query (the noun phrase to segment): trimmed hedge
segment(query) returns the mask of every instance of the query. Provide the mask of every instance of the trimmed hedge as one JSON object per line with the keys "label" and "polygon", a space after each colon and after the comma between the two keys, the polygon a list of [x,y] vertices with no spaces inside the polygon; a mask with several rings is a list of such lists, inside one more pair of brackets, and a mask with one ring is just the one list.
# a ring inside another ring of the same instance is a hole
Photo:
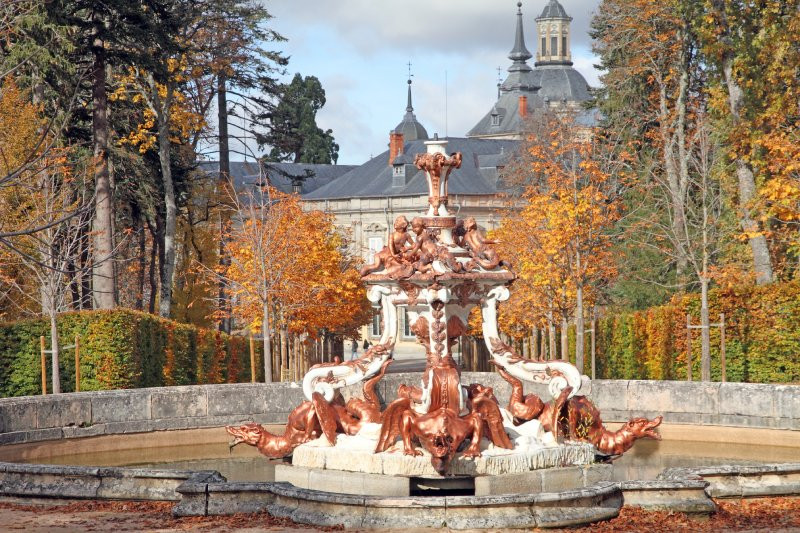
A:
{"label": "trimmed hedge", "polygon": [[[75,334],[80,335],[81,390],[100,390],[159,386],[250,381],[248,339],[241,337],[229,336],[216,331],[170,321],[149,314],[123,309],[110,311],[90,311],[60,314],[58,318],[59,339],[61,346],[74,344]],[[50,345],[50,329],[47,320],[36,319],[0,324],[0,397],[41,394],[40,336],[44,335],[48,349]],[[62,350],[60,358],[61,389],[64,393],[74,391],[74,350]],[[48,390],[50,390],[50,357],[48,353]]]}
{"label": "trimmed hedge", "polygon": [[[726,363],[728,380],[764,383],[800,383],[800,282],[794,281],[763,286],[740,286],[709,291],[710,322],[717,323],[721,312],[725,312],[726,328]],[[596,366],[598,379],[687,379],[686,315],[690,313],[693,326],[700,323],[700,294],[675,296],[669,304],[636,312],[611,315],[598,320]],[[711,333],[712,380],[721,380],[720,359],[720,329],[712,326]],[[701,347],[700,330],[694,328],[692,335],[692,369],[694,379],[699,379]],[[590,358],[587,344],[586,373],[590,372]]]}

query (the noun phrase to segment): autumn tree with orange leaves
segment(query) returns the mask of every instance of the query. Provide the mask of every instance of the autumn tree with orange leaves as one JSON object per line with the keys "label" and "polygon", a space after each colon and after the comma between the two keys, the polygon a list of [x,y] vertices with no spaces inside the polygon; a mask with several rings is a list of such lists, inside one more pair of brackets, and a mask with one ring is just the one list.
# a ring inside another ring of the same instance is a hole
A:
{"label": "autumn tree with orange leaves", "polygon": [[615,264],[610,252],[611,240],[610,230],[621,214],[617,193],[618,185],[606,169],[601,151],[592,142],[591,133],[576,126],[572,112],[545,112],[536,130],[529,134],[524,146],[526,164],[517,170],[527,182],[523,196],[525,204],[519,212],[513,213],[503,220],[496,236],[502,241],[501,251],[514,265],[521,282],[515,289],[516,297],[523,305],[513,302],[501,310],[501,315],[511,313],[524,315],[515,319],[550,324],[551,330],[556,317],[562,321],[562,357],[567,357],[565,345],[567,321],[573,318],[576,329],[576,365],[582,370],[584,363],[584,320],[586,309],[598,301],[602,292],[616,274]]}
{"label": "autumn tree with orange leaves", "polygon": [[231,204],[236,207],[224,244],[230,262],[214,274],[225,281],[231,298],[231,311],[235,319],[251,328],[260,328],[263,339],[265,380],[272,381],[272,352],[270,340],[277,331],[286,330],[292,336],[305,335],[316,337],[322,328],[354,336],[357,328],[370,320],[371,309],[365,295],[365,291],[356,267],[342,252],[343,239],[335,230],[330,216],[318,211],[304,211],[298,196],[283,194],[270,186],[254,188],[232,196]]}

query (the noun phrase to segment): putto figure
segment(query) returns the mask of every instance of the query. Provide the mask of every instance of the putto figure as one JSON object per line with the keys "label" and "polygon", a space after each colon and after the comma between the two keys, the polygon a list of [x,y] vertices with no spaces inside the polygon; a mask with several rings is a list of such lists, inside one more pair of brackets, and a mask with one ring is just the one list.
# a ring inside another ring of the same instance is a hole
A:
{"label": "putto figure", "polygon": [[455,232],[458,237],[457,244],[468,250],[472,259],[466,266],[466,270],[472,270],[477,265],[487,270],[491,270],[500,266],[502,262],[496,250],[489,245],[499,244],[499,241],[487,239],[482,231],[478,226],[474,217],[469,217],[463,221],[463,229],[459,221],[459,231]]}
{"label": "putto figure", "polygon": [[433,260],[439,260],[446,264],[453,272],[459,272],[463,270],[463,266],[457,261],[453,254],[449,252],[445,246],[439,245],[435,237],[426,227],[424,219],[420,217],[414,217],[411,223],[412,230],[416,235],[416,241],[409,255],[417,260],[413,265],[415,270],[421,273],[425,273],[430,272],[433,268]]}
{"label": "putto figure", "polygon": [[410,276],[413,272],[412,262],[414,242],[407,230],[409,225],[407,218],[401,215],[394,220],[394,231],[389,238],[388,245],[375,255],[374,264],[367,265],[360,270],[360,275],[363,277],[381,269],[385,268],[387,275],[394,279],[398,279]]}
{"label": "putto figure", "polygon": [[460,152],[454,153],[448,158],[445,154],[438,152],[417,154],[414,161],[415,166],[419,169],[425,171],[428,179],[429,193],[428,201],[430,206],[428,216],[448,216],[446,208],[448,201],[448,177],[453,168],[461,168],[462,156]]}

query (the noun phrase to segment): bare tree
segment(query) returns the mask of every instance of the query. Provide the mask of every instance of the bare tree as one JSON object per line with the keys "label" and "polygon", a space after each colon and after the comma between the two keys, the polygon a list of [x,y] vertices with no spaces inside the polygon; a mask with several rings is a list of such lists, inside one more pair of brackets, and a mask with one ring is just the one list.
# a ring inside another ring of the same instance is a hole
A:
{"label": "bare tree", "polygon": [[60,393],[60,350],[57,321],[57,313],[69,310],[71,297],[71,286],[76,280],[91,276],[91,264],[81,270],[75,258],[80,252],[83,240],[90,226],[90,218],[86,216],[75,216],[88,212],[93,205],[93,198],[89,196],[83,182],[85,178],[76,179],[69,174],[68,170],[56,162],[34,173],[35,185],[21,189],[21,194],[26,195],[25,212],[32,224],[42,228],[34,233],[22,233],[3,239],[4,243],[13,250],[20,269],[29,274],[29,279],[35,283],[37,290],[9,279],[4,280],[8,289],[20,297],[38,306],[43,316],[48,318],[50,326],[52,365],[52,392]]}

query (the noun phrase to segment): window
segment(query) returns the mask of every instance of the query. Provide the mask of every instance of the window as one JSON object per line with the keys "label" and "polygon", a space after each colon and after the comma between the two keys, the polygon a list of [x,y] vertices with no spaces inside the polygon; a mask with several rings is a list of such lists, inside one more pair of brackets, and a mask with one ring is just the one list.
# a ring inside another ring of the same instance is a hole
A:
{"label": "window", "polygon": [[381,314],[380,309],[374,309],[373,314],[370,333],[372,337],[380,337],[381,333]]}
{"label": "window", "polygon": [[384,244],[382,237],[370,237],[368,241],[368,252],[367,263],[372,264],[375,259],[375,254],[383,248]]}
{"label": "window", "polygon": [[413,338],[414,336],[411,330],[411,325],[407,311],[407,308],[403,307],[399,309],[399,328],[403,337],[406,338]]}
{"label": "window", "polygon": [[405,177],[406,173],[404,164],[393,165],[393,187],[398,187],[405,186]]}
{"label": "window", "polygon": [[543,55],[547,55],[546,52],[546,37],[543,36],[541,39],[541,48],[540,55],[545,56]]}
{"label": "window", "polygon": [[494,126],[499,126],[500,122],[500,118],[499,114],[493,113],[491,116],[491,125]]}
{"label": "window", "polygon": [[562,55],[566,55],[567,53],[567,38],[565,34],[563,37],[562,35]]}
{"label": "window", "polygon": [[558,37],[556,36],[552,36],[551,39],[551,46],[550,55],[558,55]]}

